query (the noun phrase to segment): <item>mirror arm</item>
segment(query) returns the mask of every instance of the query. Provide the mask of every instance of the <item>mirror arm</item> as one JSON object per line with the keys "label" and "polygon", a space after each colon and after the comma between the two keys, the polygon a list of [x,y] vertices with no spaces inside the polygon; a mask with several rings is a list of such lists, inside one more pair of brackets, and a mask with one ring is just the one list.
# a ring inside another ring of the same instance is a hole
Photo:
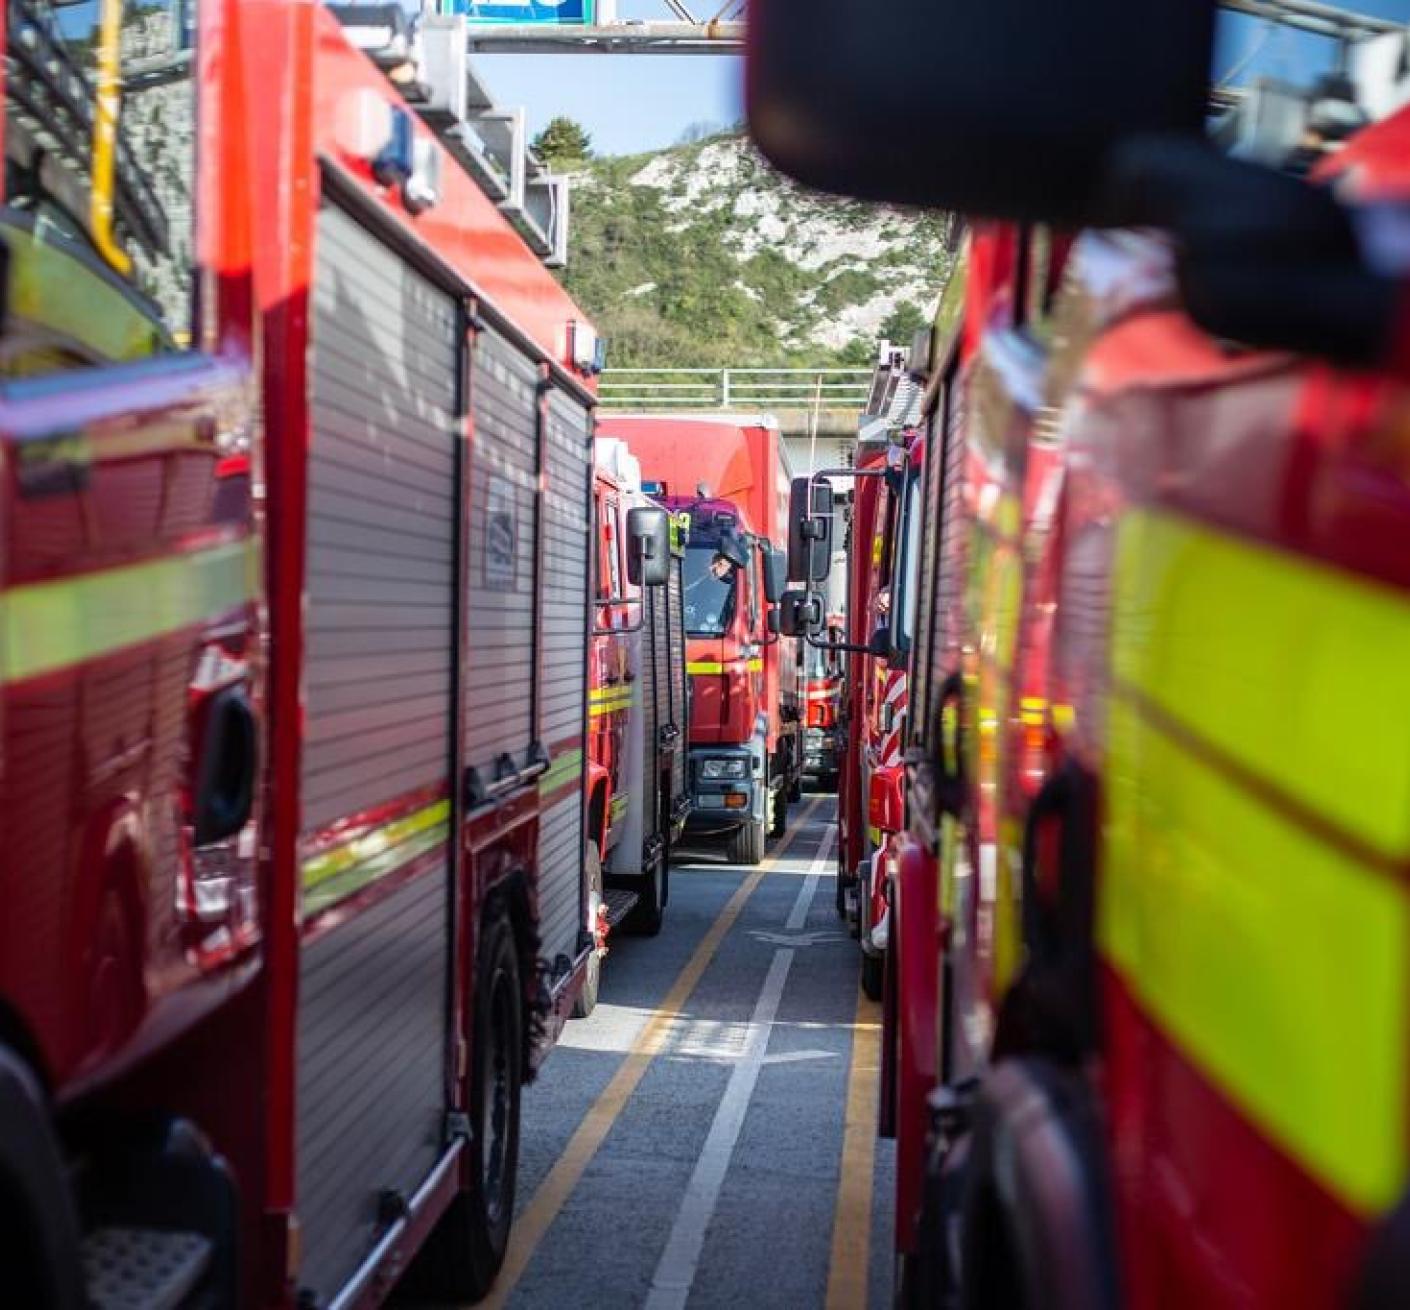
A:
{"label": "mirror arm", "polygon": [[867,645],[844,642],[833,642],[820,640],[812,634],[806,634],[805,639],[810,645],[817,649],[860,654],[874,657],[876,653]]}
{"label": "mirror arm", "polygon": [[645,615],[644,599],[616,598],[594,599],[594,606],[599,609],[616,605],[635,605],[638,610],[636,620],[623,627],[598,628],[594,620],[591,636],[631,635],[644,629]]}

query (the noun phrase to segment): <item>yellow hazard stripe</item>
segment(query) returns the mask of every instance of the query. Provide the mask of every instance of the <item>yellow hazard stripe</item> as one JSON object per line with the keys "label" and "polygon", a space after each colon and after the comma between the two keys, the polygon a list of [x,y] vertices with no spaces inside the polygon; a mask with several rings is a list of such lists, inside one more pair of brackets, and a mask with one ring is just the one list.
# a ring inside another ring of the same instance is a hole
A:
{"label": "yellow hazard stripe", "polygon": [[553,760],[549,768],[539,779],[539,791],[541,796],[557,790],[570,781],[580,776],[583,769],[583,751],[579,748],[559,756]]}
{"label": "yellow hazard stripe", "polygon": [[253,599],[258,589],[258,552],[252,541],[244,540],[198,551],[48,582],[23,585],[4,592],[0,605],[0,680],[17,681],[45,674],[168,635],[225,613]]}
{"label": "yellow hazard stripe", "polygon": [[762,656],[745,661],[738,661],[727,663],[716,661],[691,661],[687,663],[687,674],[719,674],[731,669],[737,669],[742,667],[748,671],[762,671],[764,665]]}
{"label": "yellow hazard stripe", "polygon": [[1116,627],[1115,673],[1216,748],[1309,808],[1395,859],[1410,851],[1410,730],[1410,623],[1410,605],[1403,595],[1324,566],[1198,528],[1164,514],[1129,515],[1120,532],[1115,604],[1128,618]]}
{"label": "yellow hazard stripe", "polygon": [[589,717],[594,718],[629,707],[633,698],[633,689],[629,686],[625,688],[603,689],[601,693],[595,691],[590,694]]}
{"label": "yellow hazard stripe", "polygon": [[449,800],[440,800],[396,820],[362,833],[346,843],[307,859],[302,863],[303,910],[306,917],[383,877],[448,840],[450,805]]}
{"label": "yellow hazard stripe", "polygon": [[1196,1065],[1276,1143],[1353,1210],[1372,1214],[1393,1202],[1406,1177],[1407,993],[1410,959],[1410,896],[1395,872],[1378,866],[1377,850],[1405,859],[1410,848],[1410,726],[1403,653],[1410,645],[1410,606],[1389,590],[1159,514],[1130,515],[1120,531],[1114,582],[1113,662],[1119,679],[1108,710],[1108,751],[1099,935],[1103,950],[1153,1017]]}

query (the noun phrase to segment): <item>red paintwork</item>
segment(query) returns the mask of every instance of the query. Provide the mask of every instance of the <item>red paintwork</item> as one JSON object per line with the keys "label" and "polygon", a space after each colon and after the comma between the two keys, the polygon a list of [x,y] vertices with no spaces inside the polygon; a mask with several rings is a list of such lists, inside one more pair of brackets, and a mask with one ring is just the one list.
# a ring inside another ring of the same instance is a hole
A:
{"label": "red paintwork", "polygon": [[[599,851],[604,861],[621,834],[611,823],[612,800],[625,786],[625,737],[632,714],[627,707],[593,714],[590,718],[587,785],[589,828],[597,822]],[[627,581],[624,547],[626,514],[629,507],[622,487],[600,469],[596,472],[594,499],[598,540],[594,558],[597,601],[613,599],[613,573],[622,596],[639,594]],[[637,606],[626,604],[594,606],[588,677],[589,694],[626,686],[638,673],[631,663],[632,643],[612,636],[613,628],[626,627],[640,613]]]}
{"label": "red paintwork", "polygon": [[[298,921],[310,289],[321,157],[400,227],[408,243],[506,316],[543,359],[568,370],[569,323],[584,316],[474,184],[443,155],[441,203],[413,218],[344,146],[349,111],[357,97],[399,103],[385,78],[348,44],[333,16],[308,0],[207,0],[199,6],[196,246],[203,282],[195,353],[6,389],[1,397],[0,584],[6,591],[254,537],[267,569],[259,600],[197,626],[26,682],[10,680],[0,692],[0,826],[7,854],[0,871],[0,1019],[31,1048],[59,1100],[100,1096],[114,1108],[160,1109],[192,1117],[230,1161],[241,1187],[243,1290],[248,1304],[286,1304],[292,1295],[295,1205],[294,1061],[301,940],[363,911],[393,884],[378,885],[303,926]],[[226,921],[195,926],[177,909],[209,853],[193,852],[183,827],[192,749],[211,693],[244,679],[260,719],[264,766],[251,835],[223,857],[241,889]],[[541,798],[533,784],[462,827],[451,1029],[465,1037],[480,906],[487,889],[517,869],[534,869]],[[17,481],[16,449],[59,432],[86,439],[92,457],[86,483],[26,497]],[[443,1188],[387,1267],[400,1267],[451,1196]],[[535,1062],[557,1035],[580,977],[562,989]],[[343,837],[376,816],[359,814],[336,826]],[[233,454],[217,438],[239,434],[249,445]],[[452,1106],[465,1103],[459,1086],[447,1088]],[[414,864],[392,878],[418,877]]]}
{"label": "red paintwork", "polygon": [[892,1082],[896,1144],[896,1250],[904,1252],[914,1251],[925,1167],[925,1146],[928,1118],[925,1099],[936,1083],[939,1028],[935,1009],[912,1003],[915,997],[936,997],[939,986],[939,962],[943,947],[935,898],[934,861],[923,844],[908,832],[897,832],[889,839],[885,857],[893,868],[890,968],[894,978],[883,1035]]}
{"label": "red paintwork", "polygon": [[[1013,839],[1043,778],[1064,757],[1080,763],[1100,787],[1104,764],[1103,709],[1111,678],[1109,581],[1114,524],[1129,508],[1150,505],[1399,590],[1410,589],[1405,542],[1410,516],[1403,447],[1404,386],[1390,375],[1344,373],[1319,363],[1235,349],[1208,339],[1176,309],[1168,254],[1157,241],[1120,244],[1100,253],[1101,275],[1086,279],[1084,260],[1104,238],[1083,239],[1065,291],[1068,334],[1048,379],[1047,403],[1062,406],[1061,447],[1051,440],[1059,425],[996,427],[995,378],[981,400],[972,384],[979,363],[1011,329],[1020,234],[990,227],[971,234],[969,297],[951,394],[963,408],[965,486],[946,497],[947,529],[970,552],[985,536],[978,514],[992,486],[1021,502],[1024,598],[1012,671],[989,665],[963,612],[964,585],[949,588],[934,668],[966,672],[966,733],[972,732],[977,704],[1008,704],[994,735],[996,759],[969,736],[968,838],[960,862],[970,886],[980,844]],[[1197,1069],[1113,969],[1100,968],[1101,1043],[1091,1065],[1108,1132],[1125,1304],[1145,1310],[1188,1306],[1323,1306],[1344,1303],[1366,1242],[1368,1218],[1351,1213]],[[890,853],[903,870],[893,942],[924,938],[923,924],[911,923],[911,881],[916,915],[938,925],[951,983],[943,1026],[936,981],[899,971],[898,1134],[911,1142],[920,1111],[906,1112],[908,1059],[942,1026],[953,1044],[936,1052],[935,1072],[954,1079],[981,1067],[989,1052],[964,1045],[966,1029],[990,1030],[998,996],[993,937],[981,930],[995,905],[962,900],[956,912],[967,931],[950,936],[933,912],[936,869],[925,818],[912,813],[913,844],[894,842]],[[1364,132],[1326,166],[1350,195],[1403,200],[1410,189],[1410,112]],[[1372,871],[1399,877],[1403,871],[1187,735],[1179,739],[1208,766]],[[905,1250],[918,1194],[912,1147],[903,1148],[898,1165],[898,1243]],[[1023,721],[1023,697],[1043,707],[1040,721]]]}
{"label": "red paintwork", "polygon": [[[601,420],[599,432],[625,440],[640,462],[645,480],[663,485],[662,501],[672,510],[722,511],[737,514],[741,528],[780,546],[786,541],[789,477],[777,428],[751,420],[641,416],[615,416]],[[754,735],[760,714],[766,716],[767,750],[774,759],[784,736],[794,739],[794,771],[801,769],[801,747],[798,741],[798,681],[796,641],[788,638],[773,641],[764,629],[765,599],[746,571],[741,574],[732,630],[720,638],[688,637],[687,662],[719,664],[723,671],[692,674],[690,744],[744,744]],[[694,493],[703,485],[712,499],[702,503]],[[761,659],[762,671],[750,667],[751,661]]]}
{"label": "red paintwork", "polygon": [[[839,777],[839,868],[850,878],[867,854],[867,789],[863,774],[864,739],[869,723],[868,702],[871,658],[855,652],[848,654],[843,715],[847,727],[845,751]],[[871,634],[868,625],[872,609],[870,598],[870,550],[876,534],[880,479],[869,477],[855,479],[850,539],[846,642],[864,647]],[[880,468],[885,460],[882,446],[860,446],[855,462],[858,469]]]}

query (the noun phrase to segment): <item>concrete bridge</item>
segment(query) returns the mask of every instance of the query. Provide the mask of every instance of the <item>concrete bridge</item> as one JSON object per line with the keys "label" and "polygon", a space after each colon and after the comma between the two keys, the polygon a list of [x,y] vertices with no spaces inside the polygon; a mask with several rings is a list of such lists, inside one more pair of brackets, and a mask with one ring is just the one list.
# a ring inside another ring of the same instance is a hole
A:
{"label": "concrete bridge", "polygon": [[768,414],[777,421],[794,470],[850,464],[860,425],[869,415],[884,414],[896,422],[916,422],[919,388],[905,376],[903,361],[889,361],[884,365],[850,368],[710,368],[606,369],[600,378],[600,399],[605,412]]}

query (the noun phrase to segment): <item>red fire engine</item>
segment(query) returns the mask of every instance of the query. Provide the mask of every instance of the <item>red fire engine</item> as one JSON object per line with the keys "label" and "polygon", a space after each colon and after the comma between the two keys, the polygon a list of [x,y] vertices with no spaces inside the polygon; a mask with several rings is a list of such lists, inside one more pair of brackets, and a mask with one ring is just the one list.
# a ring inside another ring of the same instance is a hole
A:
{"label": "red fire engine", "polygon": [[[1285,161],[1296,172],[1328,148],[1315,185],[1216,153],[1198,140],[1213,6],[1096,4],[1034,28],[1011,6],[915,5],[914,23],[944,24],[947,51],[988,38],[995,100],[951,61],[913,84],[954,97],[946,107],[885,101],[889,120],[942,122],[962,109],[974,137],[924,151],[929,198],[1026,223],[973,227],[937,315],[927,413],[931,444],[914,654],[906,830],[890,844],[898,1005],[886,1035],[898,1145],[898,1234],[907,1303],[1036,1306],[1379,1306],[1399,1303],[1410,1275],[1404,1009],[1410,984],[1404,897],[1406,737],[1398,712],[1406,605],[1404,252],[1380,240],[1410,207],[1410,110],[1344,139],[1372,103],[1406,98],[1350,80],[1339,58],[1307,98]],[[827,165],[772,136],[781,157],[807,178],[917,200],[916,169],[880,184],[868,112],[838,135],[828,100],[805,97],[827,142]],[[1274,16],[1335,35],[1358,65],[1371,41],[1389,41],[1388,71],[1403,69],[1405,8],[1389,20],[1288,3]],[[858,33],[841,19],[810,48],[809,79],[882,90],[852,57]],[[1126,217],[1172,231],[1089,231],[1071,245],[1034,220]],[[754,38],[788,69],[762,3],[752,13]],[[802,84],[782,78],[755,123],[770,124]],[[1033,58],[1055,77],[1010,81]],[[1085,124],[1059,143],[1048,126]]]}
{"label": "red fire engine", "polygon": [[626,440],[668,509],[690,521],[685,555],[684,610],[691,689],[690,754],[692,766],[689,827],[700,832],[729,832],[730,859],[752,866],[763,858],[766,835],[780,835],[785,829],[788,803],[800,795],[802,758],[796,643],[768,631],[768,611],[782,587],[782,554],[775,549],[786,519],[789,484],[786,456],[773,420],[724,416],[604,417],[600,431]]}
{"label": "red fire engine", "polygon": [[803,775],[814,779],[822,791],[836,791],[839,784],[839,772],[845,749],[845,737],[841,724],[841,708],[844,694],[845,660],[843,652],[834,648],[845,637],[845,615],[838,611],[826,616],[822,646],[806,644],[803,649]]}
{"label": "red fire engine", "polygon": [[[683,532],[672,522],[665,582],[644,587],[630,576],[629,541],[644,512],[660,515],[660,507],[643,493],[639,463],[621,440],[600,435],[596,440],[595,519],[597,530],[595,617],[589,671],[589,750],[585,783],[588,800],[587,859],[590,905],[602,933],[623,920],[628,930],[654,936],[660,929],[668,897],[671,848],[682,832],[689,809],[686,762],[688,716],[682,578]],[[592,964],[577,1010],[589,1013],[597,995],[597,966]]]}
{"label": "red fire engine", "polygon": [[357,1304],[378,1300],[410,1262],[428,1291],[456,1300],[482,1293],[502,1259],[513,1209],[519,1094],[568,1016],[594,948],[582,875],[593,387],[592,330],[502,216],[321,6],[282,0],[204,0],[188,7],[16,0],[6,8],[3,449],[3,886],[0,890],[0,1248],[14,1305]]}

